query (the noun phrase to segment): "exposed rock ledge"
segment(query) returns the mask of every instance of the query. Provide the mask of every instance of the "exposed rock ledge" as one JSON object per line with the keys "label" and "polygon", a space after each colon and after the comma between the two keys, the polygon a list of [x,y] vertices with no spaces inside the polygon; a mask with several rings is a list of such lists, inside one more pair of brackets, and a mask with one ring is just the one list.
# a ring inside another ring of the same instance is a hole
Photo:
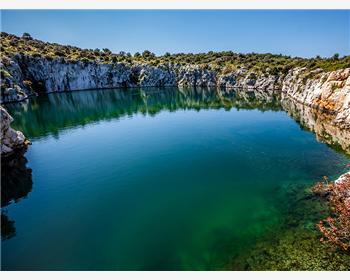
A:
{"label": "exposed rock ledge", "polygon": [[10,125],[13,120],[13,119],[8,113],[2,106],[0,106],[1,116],[1,134],[0,132],[1,139],[0,137],[1,145],[0,150],[1,156],[8,156],[12,154],[17,150],[25,148],[29,143],[29,142],[25,137],[22,132],[14,130],[14,129],[10,127]]}
{"label": "exposed rock ledge", "polygon": [[[283,81],[282,91],[291,98],[296,101],[310,107],[327,114],[331,116],[333,124],[341,128],[348,129],[350,128],[350,68],[343,69],[336,71],[325,73],[308,73],[306,69],[299,68],[290,71]],[[311,74],[313,78],[307,78]]]}
{"label": "exposed rock ledge", "polygon": [[[350,171],[342,175],[336,180],[335,179],[335,184],[338,184],[346,180],[346,178],[350,176]],[[348,194],[347,200],[348,198],[350,201],[350,188]]]}

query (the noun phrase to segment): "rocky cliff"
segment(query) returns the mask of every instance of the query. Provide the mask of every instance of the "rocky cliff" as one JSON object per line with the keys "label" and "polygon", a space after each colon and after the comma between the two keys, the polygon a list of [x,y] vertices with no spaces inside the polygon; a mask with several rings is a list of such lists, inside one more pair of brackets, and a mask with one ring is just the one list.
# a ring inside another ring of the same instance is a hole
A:
{"label": "rocky cliff", "polygon": [[283,93],[297,102],[318,110],[329,115],[333,124],[341,128],[350,129],[350,68],[335,71],[326,73],[319,71],[310,72],[303,68],[298,68],[290,71],[283,80],[282,87]]}
{"label": "rocky cliff", "polygon": [[10,125],[13,120],[12,118],[5,109],[1,106],[0,107],[1,116],[0,129],[1,127],[0,138],[1,144],[0,148],[0,152],[2,156],[7,156],[13,154],[16,150],[21,149],[27,146],[29,143],[24,136],[22,132],[18,131],[15,130],[10,127]]}
{"label": "rocky cliff", "polygon": [[12,57],[3,57],[0,65],[2,78],[1,85],[1,103],[20,101],[32,94],[91,89],[127,87],[157,87],[168,86],[191,87],[209,87],[236,88],[270,90],[281,89],[283,83],[282,77],[268,73],[258,75],[246,69],[239,69],[233,72],[223,74],[220,70],[209,70],[202,66],[196,65],[187,65],[183,66],[172,64],[164,64],[156,66],[152,66],[147,64],[127,63],[122,63],[104,64],[95,62],[67,61],[63,58],[57,59],[51,59],[17,54]]}
{"label": "rocky cliff", "polygon": [[104,64],[93,62],[84,62],[80,61],[68,62],[63,59],[50,60],[45,58],[41,58],[21,55],[16,55],[11,58],[3,58],[0,66],[3,70],[1,102],[21,101],[31,94],[78,90],[94,89],[128,87],[147,87],[176,86],[177,82],[176,67],[163,66],[155,67],[149,65],[116,63],[112,64]]}

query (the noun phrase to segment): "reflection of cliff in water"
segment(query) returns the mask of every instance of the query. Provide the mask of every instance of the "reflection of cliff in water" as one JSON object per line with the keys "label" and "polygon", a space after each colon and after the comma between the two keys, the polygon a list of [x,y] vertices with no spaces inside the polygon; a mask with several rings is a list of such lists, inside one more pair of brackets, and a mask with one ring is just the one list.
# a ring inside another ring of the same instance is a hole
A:
{"label": "reflection of cliff in water", "polygon": [[[58,135],[60,131],[69,128],[86,125],[90,123],[106,120],[117,119],[124,116],[129,116],[137,113],[142,114],[154,115],[162,111],[217,109],[223,108],[228,110],[232,108],[241,109],[257,109],[262,111],[273,110],[281,110],[278,99],[275,95],[266,93],[235,91],[228,91],[209,89],[188,89],[166,88],[160,89],[151,88],[147,89],[122,89],[83,91],[51,94],[29,100],[25,102],[7,105],[11,114],[15,119],[13,126],[24,133],[30,139],[50,135]],[[22,117],[16,118],[17,113]]]}
{"label": "reflection of cliff in water", "polygon": [[[229,110],[233,108],[246,110],[255,109],[262,111],[275,111],[286,110],[302,127],[315,132],[318,140],[350,153],[350,138],[349,131],[339,129],[333,125],[327,116],[284,97],[281,99],[280,95],[276,92],[247,91],[199,88],[149,88],[143,89],[136,88],[132,89],[118,89],[92,90],[51,94],[32,99],[25,102],[6,105],[15,120],[13,126],[24,133],[29,139],[51,135],[58,136],[61,131],[79,126],[83,126],[99,121],[116,119],[126,116],[130,116],[135,114],[154,115],[162,111],[191,110],[222,109]],[[22,117],[16,118],[17,113]]]}
{"label": "reflection of cliff in water", "polygon": [[3,210],[2,209],[1,218],[1,239],[4,240],[9,239],[15,236],[16,232],[15,225],[14,227],[15,222],[9,219],[9,218]]}
{"label": "reflection of cliff in water", "polygon": [[288,98],[282,98],[281,103],[283,108],[295,121],[299,123],[302,128],[309,130],[315,133],[316,137],[318,141],[323,142],[331,146],[335,149],[344,151],[348,154],[350,154],[350,130],[341,129],[337,127],[332,124],[332,117],[326,114],[321,113],[318,111],[309,107],[296,102]]}
{"label": "reflection of cliff in water", "polygon": [[1,164],[1,222],[1,235],[2,239],[7,239],[12,237],[15,235],[15,231],[14,222],[8,217],[6,212],[3,208],[13,202],[17,203],[23,198],[25,198],[32,189],[33,182],[32,181],[32,170],[26,166],[27,160],[24,156],[24,150],[22,152],[14,155],[9,158],[2,159]]}
{"label": "reflection of cliff in water", "polygon": [[[49,135],[58,135],[61,130],[104,120],[116,119],[138,113],[143,114],[154,115],[162,111],[217,109],[223,108],[228,110],[232,108],[241,109],[256,109],[262,111],[275,110],[273,111],[285,110],[304,127],[315,132],[318,139],[332,145],[338,143],[344,150],[349,151],[349,131],[337,129],[325,115],[291,100],[283,97],[282,102],[279,94],[275,92],[268,92],[197,88],[154,88],[136,89],[118,89],[92,90],[51,94],[32,99],[21,103],[7,104],[8,109],[15,119],[14,127],[23,132],[29,139]],[[17,113],[23,117],[16,118]]]}

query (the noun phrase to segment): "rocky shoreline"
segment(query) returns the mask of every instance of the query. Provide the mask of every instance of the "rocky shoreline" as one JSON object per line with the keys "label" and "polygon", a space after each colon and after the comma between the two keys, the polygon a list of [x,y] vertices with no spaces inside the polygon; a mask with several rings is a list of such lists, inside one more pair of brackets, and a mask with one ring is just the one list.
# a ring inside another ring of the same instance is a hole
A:
{"label": "rocky shoreline", "polygon": [[25,137],[22,132],[14,130],[10,125],[13,120],[13,119],[5,109],[1,106],[0,107],[1,117],[1,121],[0,125],[1,129],[0,137],[1,144],[0,148],[1,156],[3,157],[7,157],[15,153],[16,151],[25,149],[30,143]]}

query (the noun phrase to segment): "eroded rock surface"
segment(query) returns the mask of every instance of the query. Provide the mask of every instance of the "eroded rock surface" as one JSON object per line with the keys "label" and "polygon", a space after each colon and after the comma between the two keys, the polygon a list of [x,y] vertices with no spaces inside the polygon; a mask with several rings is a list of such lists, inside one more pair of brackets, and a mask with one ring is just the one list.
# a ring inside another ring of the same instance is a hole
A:
{"label": "eroded rock surface", "polygon": [[0,132],[1,138],[1,147],[0,151],[2,156],[6,156],[11,154],[15,151],[19,149],[23,148],[27,146],[29,142],[26,139],[22,132],[14,130],[10,125],[13,120],[13,119],[5,109],[1,106],[0,105],[1,117],[1,134]]}
{"label": "eroded rock surface", "polygon": [[282,91],[294,100],[324,113],[331,115],[333,124],[346,129],[350,129],[350,68],[325,73],[323,72],[315,73],[309,72],[304,68],[299,68],[290,71],[283,81]]}

